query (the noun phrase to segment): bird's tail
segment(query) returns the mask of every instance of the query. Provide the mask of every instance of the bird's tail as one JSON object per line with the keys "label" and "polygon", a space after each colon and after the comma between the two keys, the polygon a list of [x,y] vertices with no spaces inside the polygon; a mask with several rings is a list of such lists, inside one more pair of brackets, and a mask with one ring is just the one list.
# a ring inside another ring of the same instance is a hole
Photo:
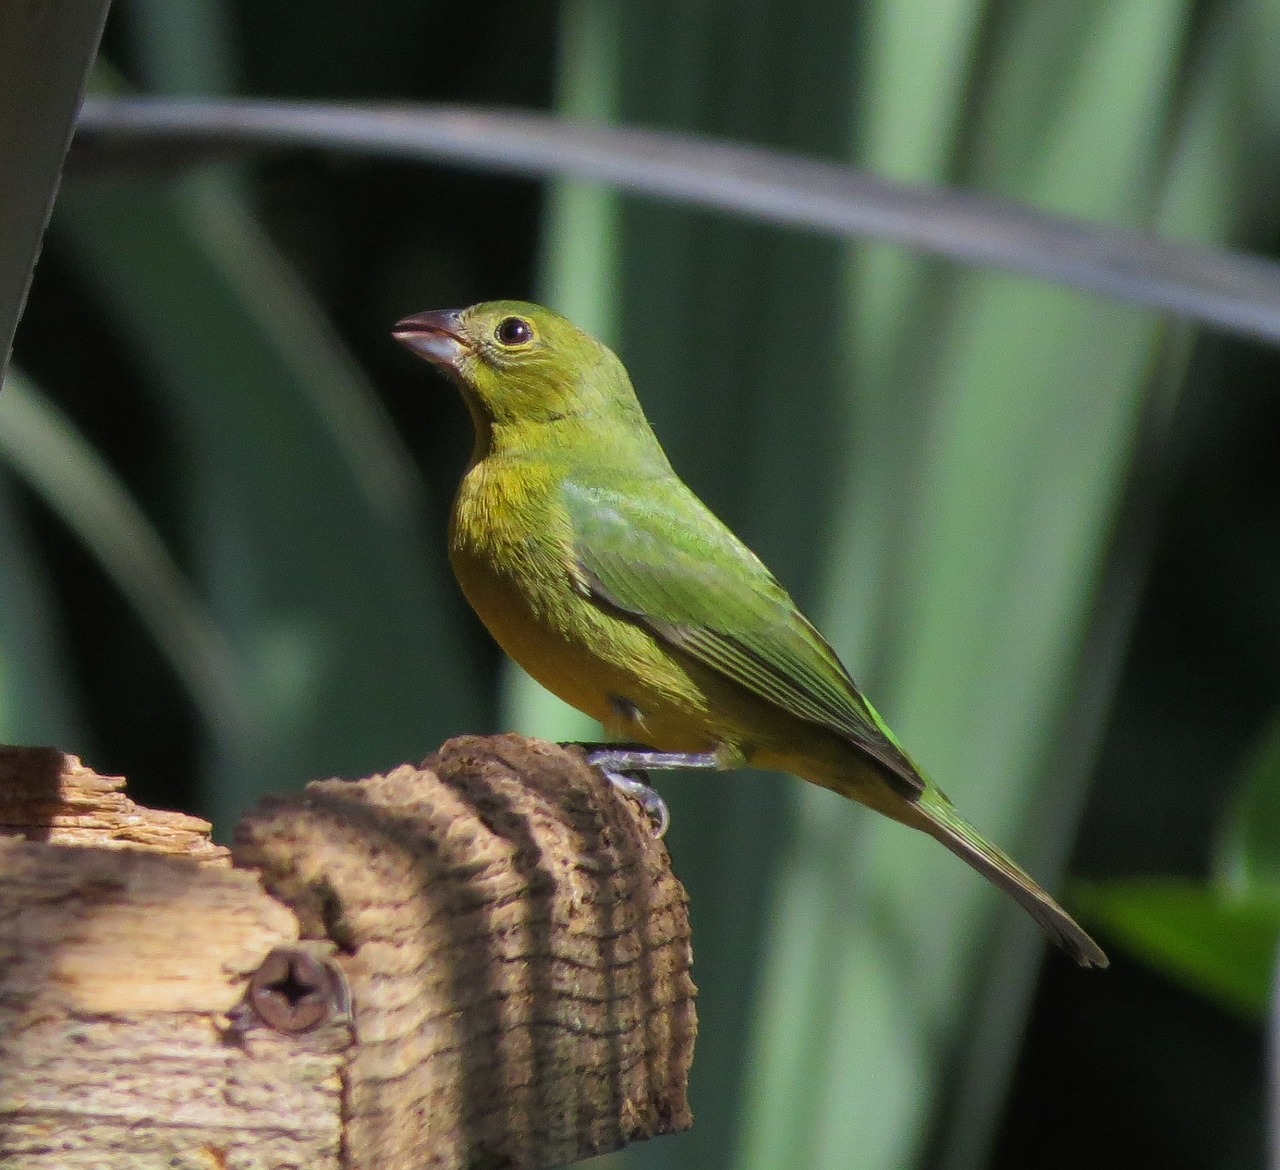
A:
{"label": "bird's tail", "polygon": [[917,826],[934,837],[985,877],[1007,892],[1025,908],[1053,942],[1083,967],[1107,967],[1109,959],[1099,946],[1060,905],[1008,856],[987,841],[959,815],[945,795],[931,785],[912,807],[919,819],[911,818]]}

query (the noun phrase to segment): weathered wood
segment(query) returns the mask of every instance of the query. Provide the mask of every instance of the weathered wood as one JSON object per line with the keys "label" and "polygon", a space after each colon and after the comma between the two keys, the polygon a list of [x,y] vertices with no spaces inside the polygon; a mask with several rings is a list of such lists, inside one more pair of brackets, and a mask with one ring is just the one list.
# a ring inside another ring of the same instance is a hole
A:
{"label": "weathered wood", "polygon": [[[685,1091],[695,1029],[685,897],[645,817],[570,751],[514,736],[454,739],[423,765],[356,782],[322,781],[252,812],[238,829],[233,870],[196,819],[142,810],[73,758],[32,749],[0,750],[0,830],[29,838],[0,841],[0,1166],[44,1167],[540,1167],[557,1165],[690,1124]],[[347,992],[318,1014],[299,997],[318,967],[311,954],[343,973]],[[251,977],[274,948],[285,948],[253,983],[285,1010],[256,1015],[244,1004]],[[280,1033],[262,1020],[310,1020],[323,1016],[313,1030]]]}
{"label": "weathered wood", "polygon": [[332,938],[350,982],[360,1042],[348,1067],[347,1142],[355,1164],[390,1170],[426,1166],[555,1166],[690,1124],[684,1089],[695,1029],[685,898],[644,816],[574,755],[553,745],[506,736],[455,738],[419,769],[407,767],[365,781],[312,783],[302,796],[271,800],[242,824],[235,849],[237,861],[258,867],[268,888],[298,912],[305,936]]}
{"label": "weathered wood", "polygon": [[230,869],[227,851],[209,842],[209,825],[195,818],[144,809],[125,798],[121,779],[99,776],[73,758],[49,749],[0,749],[0,854],[0,1166],[36,1170],[197,1167],[340,1166],[342,1065],[351,1034],[343,1025],[299,1039],[262,1028],[238,1033],[231,1020],[250,976],[273,947],[297,940],[298,921],[288,909],[265,893],[255,873]]}
{"label": "weathered wood", "polygon": [[174,854],[209,863],[230,864],[230,851],[211,842],[209,822],[187,814],[143,808],[126,796],[124,777],[101,776],[74,757],[46,747],[13,747],[0,745],[0,836],[73,845],[113,846]]}

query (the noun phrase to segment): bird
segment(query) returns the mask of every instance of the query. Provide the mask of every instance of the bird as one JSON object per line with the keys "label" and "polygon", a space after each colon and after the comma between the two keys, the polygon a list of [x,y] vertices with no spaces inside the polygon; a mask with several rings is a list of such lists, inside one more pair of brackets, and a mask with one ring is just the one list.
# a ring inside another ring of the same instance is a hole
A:
{"label": "bird", "polygon": [[1020,903],[1056,945],[1083,967],[1107,967],[1103,950],[1031,876],[963,819],[941,789],[915,764],[827,641],[768,568],[677,476],[645,415],[623,364],[610,349],[556,311],[523,301],[500,300],[405,317],[391,335],[457,384],[474,425],[474,445],[453,504],[448,533],[451,566],[467,600],[504,651],[548,690],[600,722],[610,736],[637,746],[606,748],[589,758],[626,786],[626,773],[637,769],[755,767],[786,772],[826,788],[933,837]]}

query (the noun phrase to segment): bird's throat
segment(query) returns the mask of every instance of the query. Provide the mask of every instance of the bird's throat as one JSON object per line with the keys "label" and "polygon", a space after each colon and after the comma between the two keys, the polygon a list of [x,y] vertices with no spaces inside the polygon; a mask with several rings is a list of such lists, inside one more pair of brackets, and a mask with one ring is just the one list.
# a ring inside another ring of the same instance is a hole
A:
{"label": "bird's throat", "polygon": [[472,420],[474,434],[472,451],[467,470],[473,468],[490,455],[493,449],[493,425],[491,420],[471,393],[463,390],[463,398]]}

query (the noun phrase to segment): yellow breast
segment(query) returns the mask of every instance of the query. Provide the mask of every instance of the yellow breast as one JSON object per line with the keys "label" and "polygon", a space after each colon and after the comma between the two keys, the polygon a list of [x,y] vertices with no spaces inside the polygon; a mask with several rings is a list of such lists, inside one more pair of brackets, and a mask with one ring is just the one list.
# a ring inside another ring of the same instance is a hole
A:
{"label": "yellow breast", "polygon": [[[567,514],[557,505],[556,482],[552,469],[490,458],[473,465],[464,478],[455,501],[450,530],[450,560],[460,585],[473,608],[501,647],[544,687],[599,721],[612,733],[638,739],[664,750],[706,751],[728,735],[718,736],[710,699],[690,672],[639,625],[602,609],[582,591],[575,577],[572,535]],[[620,714],[631,704],[639,713],[639,723],[631,726]]]}

